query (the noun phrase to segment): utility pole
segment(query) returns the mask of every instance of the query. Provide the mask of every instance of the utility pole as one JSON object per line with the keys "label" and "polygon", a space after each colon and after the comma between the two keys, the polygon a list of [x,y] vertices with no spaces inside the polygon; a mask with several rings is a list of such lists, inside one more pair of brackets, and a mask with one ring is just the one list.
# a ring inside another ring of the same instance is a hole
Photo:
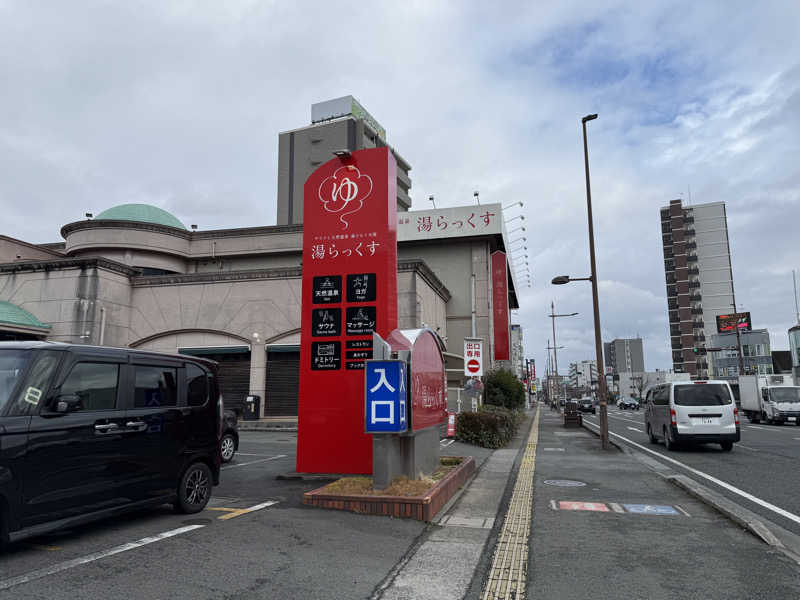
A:
{"label": "utility pole", "polygon": [[[555,328],[555,318],[560,317],[568,317],[575,316],[580,313],[575,312],[564,314],[555,314],[554,309],[554,301],[551,301],[551,313],[547,316],[551,317],[552,322],[553,340],[554,366],[555,370],[555,376],[558,381],[557,355],[557,350],[559,347],[557,346]],[[561,390],[559,385],[559,397],[561,397]]]}

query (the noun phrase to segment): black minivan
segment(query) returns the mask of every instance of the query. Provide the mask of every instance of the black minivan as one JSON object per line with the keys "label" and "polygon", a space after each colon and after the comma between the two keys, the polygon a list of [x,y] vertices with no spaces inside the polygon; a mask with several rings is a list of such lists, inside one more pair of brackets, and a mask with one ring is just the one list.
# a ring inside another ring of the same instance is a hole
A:
{"label": "black minivan", "polygon": [[218,485],[221,465],[220,444],[223,408],[213,362],[192,357],[126,349],[45,342],[0,342],[0,544],[144,507],[172,503],[179,512],[196,513],[207,505],[213,485]]}

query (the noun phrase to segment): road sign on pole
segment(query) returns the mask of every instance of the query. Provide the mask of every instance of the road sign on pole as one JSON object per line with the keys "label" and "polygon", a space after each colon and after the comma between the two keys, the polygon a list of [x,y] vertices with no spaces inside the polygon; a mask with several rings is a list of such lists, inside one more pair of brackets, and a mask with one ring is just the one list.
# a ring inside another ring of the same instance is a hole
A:
{"label": "road sign on pole", "polygon": [[483,376],[483,340],[479,338],[464,338],[464,376]]}

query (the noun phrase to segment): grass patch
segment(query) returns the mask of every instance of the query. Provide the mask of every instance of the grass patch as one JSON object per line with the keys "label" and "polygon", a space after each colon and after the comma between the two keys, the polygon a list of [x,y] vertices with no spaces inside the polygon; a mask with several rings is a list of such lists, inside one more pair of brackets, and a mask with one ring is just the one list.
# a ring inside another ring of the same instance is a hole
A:
{"label": "grass patch", "polygon": [[418,480],[410,480],[404,476],[394,478],[388,488],[380,490],[373,489],[373,481],[371,477],[362,476],[344,477],[322,488],[321,492],[339,495],[358,496],[377,496],[388,495],[408,497],[422,496],[432,488],[452,470],[462,462],[463,458],[453,457],[447,457],[440,460],[440,466],[430,476],[426,476]]}

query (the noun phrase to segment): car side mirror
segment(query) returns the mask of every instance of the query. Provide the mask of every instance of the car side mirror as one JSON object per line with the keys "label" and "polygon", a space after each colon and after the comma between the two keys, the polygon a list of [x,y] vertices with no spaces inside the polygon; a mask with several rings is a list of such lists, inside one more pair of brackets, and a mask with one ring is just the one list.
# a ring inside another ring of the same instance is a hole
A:
{"label": "car side mirror", "polygon": [[82,408],[82,400],[78,395],[70,394],[66,394],[57,396],[55,410],[58,413],[67,413],[76,411]]}

